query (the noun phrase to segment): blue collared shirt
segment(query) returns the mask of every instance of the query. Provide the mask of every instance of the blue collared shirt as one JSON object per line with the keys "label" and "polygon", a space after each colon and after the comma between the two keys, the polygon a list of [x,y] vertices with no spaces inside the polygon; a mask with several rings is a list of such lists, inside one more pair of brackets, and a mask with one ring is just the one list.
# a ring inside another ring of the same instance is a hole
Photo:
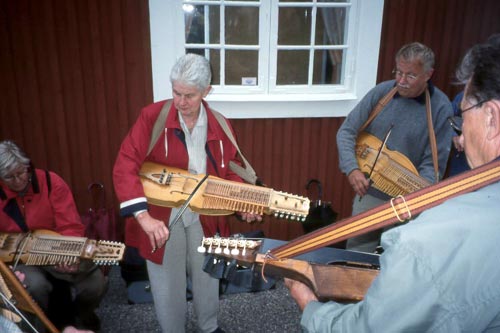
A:
{"label": "blue collared shirt", "polygon": [[301,323],[307,332],[481,332],[485,331],[500,332],[500,266],[497,252],[500,241],[500,182],[471,193],[462,195],[424,212],[407,224],[385,232],[382,237],[382,245],[386,251],[380,257],[381,270],[362,302],[351,304],[310,302],[305,308]]}

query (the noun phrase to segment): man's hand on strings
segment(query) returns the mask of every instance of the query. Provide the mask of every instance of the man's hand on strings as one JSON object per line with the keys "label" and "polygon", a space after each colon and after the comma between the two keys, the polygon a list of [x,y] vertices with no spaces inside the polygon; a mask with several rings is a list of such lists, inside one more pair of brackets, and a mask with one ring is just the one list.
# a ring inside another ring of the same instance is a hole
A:
{"label": "man's hand on strings", "polygon": [[318,301],[318,299],[311,289],[303,283],[292,279],[284,278],[285,285],[289,290],[292,297],[296,302],[301,310],[302,312],[309,302],[314,301]]}
{"label": "man's hand on strings", "polygon": [[57,272],[62,273],[77,273],[79,270],[79,263],[75,263],[77,264],[58,264],[54,266],[54,268]]}
{"label": "man's hand on strings", "polygon": [[359,169],[355,169],[348,175],[348,179],[350,184],[355,192],[361,197],[365,195],[369,189],[370,183],[369,181],[364,174]]}
{"label": "man's hand on strings", "polygon": [[160,248],[164,246],[169,237],[169,231],[167,227],[163,221],[153,218],[150,214],[146,211],[139,214],[136,219],[139,223],[145,232],[148,236],[153,252]]}
{"label": "man's hand on strings", "polygon": [[18,271],[14,271],[14,273],[19,280],[19,281],[23,282],[25,278],[25,274],[22,272]]}
{"label": "man's hand on strings", "polygon": [[257,214],[241,212],[238,213],[241,219],[249,223],[251,223],[257,221],[259,222],[262,221],[262,216]]}
{"label": "man's hand on strings", "polygon": [[75,328],[74,326],[66,326],[62,332],[63,333],[94,333],[94,331],[82,329]]}
{"label": "man's hand on strings", "polygon": [[24,285],[24,281],[26,276],[24,272],[18,271],[14,271],[12,266],[9,266],[9,267],[14,273],[18,280],[22,283],[23,283],[23,285],[26,289],[26,285]]}

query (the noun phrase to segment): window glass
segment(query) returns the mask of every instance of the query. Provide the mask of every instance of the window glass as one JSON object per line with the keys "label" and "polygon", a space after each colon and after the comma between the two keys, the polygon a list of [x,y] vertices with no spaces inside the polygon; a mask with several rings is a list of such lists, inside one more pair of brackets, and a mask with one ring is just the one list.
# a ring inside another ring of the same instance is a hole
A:
{"label": "window glass", "polygon": [[225,71],[226,75],[225,81],[227,85],[258,85],[257,79],[258,57],[258,51],[232,50],[228,50],[226,53]]}
{"label": "window glass", "polygon": [[346,43],[345,39],[346,31],[346,22],[347,8],[319,8],[316,21],[315,45],[341,45]]}
{"label": "window glass", "polygon": [[313,84],[341,84],[341,79],[343,62],[343,50],[316,50],[314,56]]}
{"label": "window glass", "polygon": [[305,8],[299,7],[293,8],[285,7],[279,9],[278,41],[278,45],[309,45],[311,38],[311,8]]}
{"label": "window glass", "polygon": [[258,45],[259,9],[255,7],[227,6],[225,10],[225,43],[228,44],[253,45]]}
{"label": "window glass", "polygon": [[[308,71],[309,55],[309,51],[278,51],[278,56],[277,85],[302,85],[307,84],[308,80]],[[293,68],[293,70],[289,69]]]}
{"label": "window glass", "polygon": [[[184,10],[185,38],[187,44],[200,43],[213,43],[217,44],[220,43],[220,31],[219,27],[220,15],[220,6],[204,5],[183,5]],[[208,22],[208,26],[204,24]]]}

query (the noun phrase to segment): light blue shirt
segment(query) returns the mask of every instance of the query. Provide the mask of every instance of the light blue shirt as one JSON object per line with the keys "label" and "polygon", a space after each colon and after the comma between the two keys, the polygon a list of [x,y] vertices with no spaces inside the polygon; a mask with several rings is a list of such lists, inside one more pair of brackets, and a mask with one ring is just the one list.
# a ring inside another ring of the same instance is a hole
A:
{"label": "light blue shirt", "polygon": [[17,325],[17,324],[6,318],[2,315],[0,315],[0,332],[11,333],[22,333],[22,332]]}
{"label": "light blue shirt", "polygon": [[382,235],[382,245],[386,251],[380,257],[381,271],[361,302],[354,304],[349,304],[310,302],[304,311],[301,322],[307,332],[481,332],[500,332],[500,257],[497,251],[500,244],[500,182],[471,193],[460,196],[422,213],[410,223],[390,230]]}

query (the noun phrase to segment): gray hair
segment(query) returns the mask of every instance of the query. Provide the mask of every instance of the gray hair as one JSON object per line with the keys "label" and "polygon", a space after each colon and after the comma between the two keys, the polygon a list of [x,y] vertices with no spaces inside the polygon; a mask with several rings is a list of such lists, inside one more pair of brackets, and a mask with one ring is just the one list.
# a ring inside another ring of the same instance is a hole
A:
{"label": "gray hair", "polygon": [[177,60],[171,71],[170,78],[171,83],[178,82],[190,86],[195,86],[201,91],[205,90],[210,85],[211,79],[211,74],[210,63],[205,57],[195,54],[190,53],[183,56]]}
{"label": "gray hair", "polygon": [[460,83],[464,84],[469,83],[466,93],[468,99],[475,99],[475,102],[482,102],[493,99],[500,100],[500,33],[492,36],[484,43],[473,46],[466,54],[456,72],[456,77]]}
{"label": "gray hair", "polygon": [[435,60],[434,52],[428,47],[418,42],[414,42],[405,45],[398,51],[395,57],[396,61],[401,59],[405,61],[410,61],[419,60],[423,66],[426,72],[434,68]]}
{"label": "gray hair", "polygon": [[30,166],[30,160],[27,156],[25,152],[20,149],[14,142],[9,140],[4,141],[0,142],[0,178],[4,178],[13,170],[20,166]]}

